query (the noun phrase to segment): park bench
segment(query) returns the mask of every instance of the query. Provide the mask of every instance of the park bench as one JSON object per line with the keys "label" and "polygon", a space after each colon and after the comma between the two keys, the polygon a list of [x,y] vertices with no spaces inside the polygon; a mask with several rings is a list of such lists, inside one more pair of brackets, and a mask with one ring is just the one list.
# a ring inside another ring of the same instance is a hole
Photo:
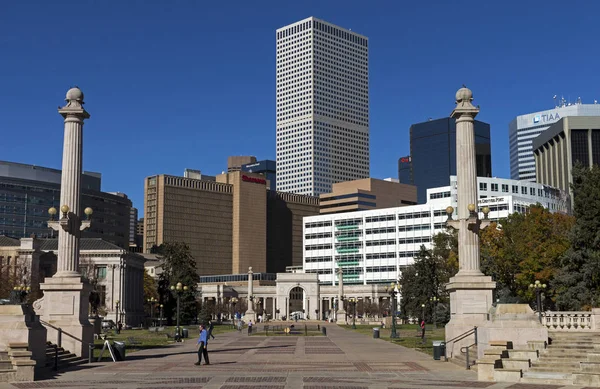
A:
{"label": "park bench", "polygon": [[128,336],[127,341],[130,345],[135,346],[141,345],[141,342],[137,339],[133,337],[129,337]]}

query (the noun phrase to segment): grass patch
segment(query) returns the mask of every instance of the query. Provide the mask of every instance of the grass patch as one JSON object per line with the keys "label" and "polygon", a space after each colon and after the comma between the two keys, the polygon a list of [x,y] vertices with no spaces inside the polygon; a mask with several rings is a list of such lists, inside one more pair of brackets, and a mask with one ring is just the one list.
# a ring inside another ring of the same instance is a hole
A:
{"label": "grass patch", "polygon": [[425,343],[423,343],[419,332],[417,336],[418,325],[403,324],[405,325],[397,325],[397,333],[400,338],[390,339],[391,329],[389,328],[381,328],[381,326],[363,325],[358,325],[353,330],[351,325],[340,326],[346,329],[364,334],[370,336],[373,334],[373,328],[378,327],[380,328],[380,338],[389,342],[396,344],[432,355],[433,355],[433,341],[445,341],[445,328],[440,326],[437,328],[426,332]]}
{"label": "grass patch", "polygon": [[[166,334],[173,336],[175,333],[175,326],[165,326],[164,331],[156,332],[143,329],[139,329],[121,330],[119,335],[114,330],[108,331],[106,340],[112,341],[118,341],[125,342],[126,348],[126,354],[132,353],[142,350],[165,347],[171,344],[175,343],[173,338],[169,338]],[[189,326],[181,326],[181,328],[188,328],[189,337],[183,341],[196,341],[199,332],[197,324]],[[212,334],[216,336],[223,333],[230,332],[234,330],[231,326],[223,325],[215,325]],[[94,343],[94,360],[97,360],[104,344],[104,340],[98,338]],[[105,351],[102,360],[110,360],[110,355],[108,351]],[[134,344],[129,340],[135,340]]]}

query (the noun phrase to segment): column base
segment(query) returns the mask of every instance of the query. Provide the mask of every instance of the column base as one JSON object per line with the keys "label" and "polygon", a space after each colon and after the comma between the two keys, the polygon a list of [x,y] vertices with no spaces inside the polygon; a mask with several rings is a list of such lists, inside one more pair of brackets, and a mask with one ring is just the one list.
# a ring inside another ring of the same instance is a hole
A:
{"label": "column base", "polygon": [[244,315],[244,321],[248,322],[248,321],[252,320],[255,324],[256,322],[256,312],[252,310],[247,310]]}
{"label": "column base", "polygon": [[[89,344],[94,342],[94,329],[88,319],[90,286],[87,282],[83,282],[79,274],[79,278],[73,277],[59,277],[55,276],[51,278],[46,278],[45,282],[39,285],[44,294],[42,298],[34,302],[33,307],[40,316],[41,320],[45,321],[48,332],[47,340],[56,344],[60,343],[61,347],[83,358],[87,358],[89,351]],[[60,337],[58,328],[62,330]]]}
{"label": "column base", "polygon": [[493,306],[492,297],[496,284],[490,277],[476,273],[469,275],[463,273],[451,278],[446,286],[446,290],[450,291],[450,304],[451,316],[450,320],[446,326],[445,336],[447,344],[447,353],[448,357],[452,357],[460,352],[460,348],[471,345],[475,342],[475,335],[470,335],[460,340],[449,342],[456,337],[472,329],[476,326],[481,327],[487,323],[489,319],[490,310]]}
{"label": "column base", "polygon": [[344,310],[338,310],[336,313],[337,318],[336,323],[336,324],[340,325],[344,325],[347,324],[346,315],[346,311]]}
{"label": "column base", "polygon": [[36,362],[36,366],[40,368],[45,366],[46,360],[46,343],[47,331],[45,327],[40,324],[31,306],[27,304],[21,305],[0,305],[0,349],[8,350],[10,344],[27,344],[28,351],[31,352],[31,358]]}

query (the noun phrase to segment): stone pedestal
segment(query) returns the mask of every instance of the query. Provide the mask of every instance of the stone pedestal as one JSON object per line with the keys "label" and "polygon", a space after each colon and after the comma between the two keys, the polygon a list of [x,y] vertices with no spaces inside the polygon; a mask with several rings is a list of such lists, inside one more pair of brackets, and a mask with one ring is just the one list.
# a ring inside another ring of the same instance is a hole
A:
{"label": "stone pedestal", "polygon": [[96,315],[97,316],[91,316],[89,317],[89,321],[93,328],[93,334],[98,335],[101,333],[102,327],[102,318]]}
{"label": "stone pedestal", "polygon": [[[62,329],[61,346],[65,349],[83,358],[87,358],[89,351],[88,345],[94,341],[94,329],[88,319],[88,312],[89,306],[88,302],[91,286],[87,283],[82,281],[81,277],[54,277],[46,279],[44,283],[40,285],[40,289],[44,292],[44,296],[33,304],[42,319],[54,327]],[[48,331],[48,341],[58,344],[59,332],[51,327]]]}
{"label": "stone pedestal", "polygon": [[39,317],[35,315],[31,306],[25,304],[23,305],[0,305],[0,350],[8,350],[11,343],[25,344],[31,353],[31,358],[36,362],[38,367],[45,367],[46,349],[46,338],[47,334],[46,329],[39,321]]}
{"label": "stone pedestal", "polygon": [[542,344],[548,341],[548,331],[546,327],[540,323],[538,315],[526,304],[499,304],[490,310],[490,320],[478,328],[478,348],[479,358],[483,357],[483,353],[489,346],[490,342],[499,341],[506,341],[512,343],[514,349],[530,349],[529,345],[536,341]]}
{"label": "stone pedestal", "polygon": [[[459,273],[455,277],[451,278],[445,288],[450,292],[450,301],[451,315],[450,320],[445,328],[445,334],[446,342],[476,327],[482,327],[488,320],[493,301],[493,291],[496,285],[490,277],[482,275],[477,276],[473,275],[463,276]],[[472,335],[461,340],[450,342],[447,346],[447,353],[448,357],[452,357],[456,354],[460,354],[460,347],[468,346],[474,343],[475,337]]]}

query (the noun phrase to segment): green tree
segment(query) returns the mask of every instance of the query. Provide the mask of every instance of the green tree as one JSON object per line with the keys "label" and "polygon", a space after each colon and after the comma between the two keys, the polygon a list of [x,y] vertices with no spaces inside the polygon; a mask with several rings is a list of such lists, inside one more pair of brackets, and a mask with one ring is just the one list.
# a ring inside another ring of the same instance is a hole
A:
{"label": "green tree", "polygon": [[190,252],[189,246],[185,243],[179,242],[163,243],[156,249],[159,259],[162,260],[162,266],[163,272],[159,275],[158,292],[160,296],[160,301],[164,306],[164,314],[167,319],[168,324],[172,324],[173,318],[176,314],[176,297],[171,290],[171,286],[175,286],[179,282],[183,285],[187,286],[187,290],[181,293],[180,303],[181,323],[188,323],[197,317],[198,309],[198,305],[196,299],[196,289],[199,278],[196,269],[196,263]]}
{"label": "green tree", "polygon": [[401,311],[405,317],[422,317],[422,304],[426,304],[425,311],[427,321],[431,321],[433,313],[434,306],[430,299],[434,297],[440,300],[437,304],[436,317],[440,323],[449,319],[446,314],[437,315],[447,311],[444,308],[448,301],[448,294],[445,290],[445,285],[458,270],[458,248],[456,231],[450,229],[446,232],[438,233],[433,238],[432,247],[429,251],[423,245],[414,259],[414,263],[402,271],[400,282],[402,294]]}
{"label": "green tree", "polygon": [[530,302],[534,301],[535,296],[528,286],[537,279],[550,286],[546,293],[548,297],[545,305],[554,304],[550,298],[554,296],[553,281],[560,266],[560,258],[569,247],[568,232],[573,225],[574,219],[567,215],[560,213],[552,213],[547,209],[538,204],[530,207],[526,214],[514,213],[507,218],[500,221],[501,228],[497,228],[496,223],[492,223],[489,227],[482,231],[480,239],[482,272],[487,275],[492,276],[497,283],[497,296],[501,302]]}
{"label": "green tree", "polygon": [[575,223],[569,234],[570,247],[562,258],[560,271],[556,279],[556,287],[558,295],[556,301],[558,308],[562,310],[580,310],[598,306],[600,302],[600,167],[596,164],[590,169],[578,164],[573,167],[572,173],[573,181],[571,186],[573,194],[573,212],[575,219]]}
{"label": "green tree", "polygon": [[[148,300],[152,298],[157,299],[155,300],[160,301],[160,297],[158,291],[158,285],[156,280],[146,271],[144,271],[143,280],[143,291],[145,310],[146,314],[151,314],[151,310],[149,306]],[[155,304],[154,311],[156,316],[158,306],[160,303]]]}
{"label": "green tree", "polygon": [[211,317],[211,315],[207,306],[207,304],[204,304],[201,309],[199,313],[198,320],[199,324],[202,324],[207,325]]}

